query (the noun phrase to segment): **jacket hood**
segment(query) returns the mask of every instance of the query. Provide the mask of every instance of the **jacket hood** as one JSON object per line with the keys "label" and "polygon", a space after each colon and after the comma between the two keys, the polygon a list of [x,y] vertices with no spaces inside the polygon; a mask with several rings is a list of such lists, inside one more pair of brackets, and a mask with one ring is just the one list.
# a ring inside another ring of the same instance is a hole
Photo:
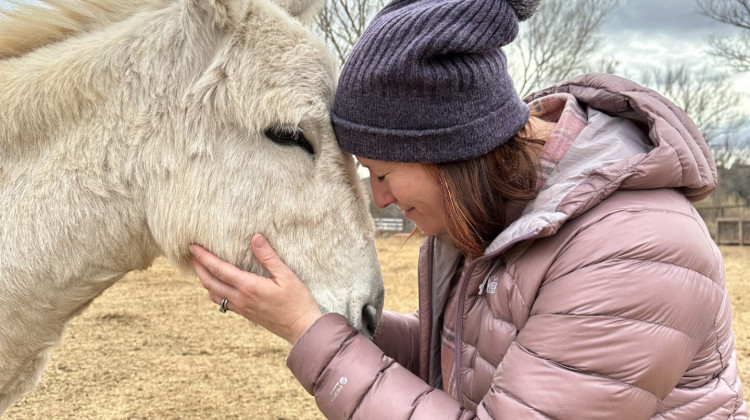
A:
{"label": "jacket hood", "polygon": [[706,143],[696,126],[683,110],[656,92],[625,79],[607,74],[587,74],[536,92],[524,99],[527,103],[555,93],[569,93],[586,109],[588,120],[586,125],[542,187],[538,196],[527,205],[522,215],[499,235],[485,251],[485,255],[498,252],[521,240],[553,235],[565,221],[581,214],[599,203],[618,189],[644,189],[675,188],[693,202],[707,197],[715,187],[717,178],[716,168]]}
{"label": "jacket hood", "polygon": [[608,74],[587,74],[536,92],[523,100],[530,102],[537,98],[557,92],[567,92],[572,94],[582,103],[613,116],[626,118],[642,126],[655,147],[632,167],[638,170],[621,185],[623,189],[645,189],[662,187],[677,188],[691,201],[698,201],[708,196],[716,186],[717,178],[717,171],[707,143],[691,118],[679,107],[656,92],[623,78]]}

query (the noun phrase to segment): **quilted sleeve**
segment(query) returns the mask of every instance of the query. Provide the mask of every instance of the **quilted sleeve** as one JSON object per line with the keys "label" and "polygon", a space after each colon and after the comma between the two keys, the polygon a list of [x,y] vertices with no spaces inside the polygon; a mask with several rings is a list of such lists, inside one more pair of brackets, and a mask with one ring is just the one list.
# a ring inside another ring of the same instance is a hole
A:
{"label": "quilted sleeve", "polygon": [[418,375],[419,361],[419,321],[416,314],[402,314],[390,311],[384,311],[373,338],[373,342],[389,357],[412,372]]}
{"label": "quilted sleeve", "polygon": [[288,367],[307,391],[313,395],[320,410],[329,419],[411,419],[415,420],[456,419],[475,418],[474,413],[462,409],[457,402],[445,392],[432,388],[419,378],[387,356],[375,344],[349,325],[345,318],[337,314],[327,314],[310,327],[294,346],[287,360]]}

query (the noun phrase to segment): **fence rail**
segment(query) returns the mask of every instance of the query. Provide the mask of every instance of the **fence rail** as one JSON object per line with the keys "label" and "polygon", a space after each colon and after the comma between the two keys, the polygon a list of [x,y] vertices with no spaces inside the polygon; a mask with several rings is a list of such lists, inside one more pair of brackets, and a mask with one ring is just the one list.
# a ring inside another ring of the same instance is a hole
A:
{"label": "fence rail", "polygon": [[[750,246],[750,218],[747,217],[747,206],[731,206],[701,207],[697,207],[707,225],[710,227],[712,237],[718,245],[729,245]],[[379,231],[385,233],[398,233],[406,231],[410,231],[413,227],[413,222],[401,218],[391,217],[374,217],[375,228]],[[734,210],[738,212],[735,217],[716,217],[716,214],[711,215],[712,211],[716,211],[717,209],[719,214],[723,214],[727,210]]]}
{"label": "fence rail", "polygon": [[375,226],[376,229],[382,232],[402,232],[404,229],[404,220],[400,218],[374,218]]}
{"label": "fence rail", "polygon": [[721,219],[717,219],[716,242],[719,245],[740,245],[738,246],[750,245],[750,220],[746,220],[734,218],[725,218]]}
{"label": "fence rail", "polygon": [[[734,204],[710,206],[706,205],[708,203],[700,203],[695,207],[706,224],[709,230],[712,239],[719,245],[750,245],[750,207],[740,204]],[[740,240],[740,230],[742,230],[742,240]]]}

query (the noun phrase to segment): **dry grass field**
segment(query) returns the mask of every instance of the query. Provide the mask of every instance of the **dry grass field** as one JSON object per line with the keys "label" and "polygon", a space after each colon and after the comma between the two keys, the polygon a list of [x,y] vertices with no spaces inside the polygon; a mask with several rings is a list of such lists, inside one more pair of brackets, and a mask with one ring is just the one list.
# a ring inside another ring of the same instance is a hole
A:
{"label": "dry grass field", "polygon": [[[322,419],[312,399],[297,383],[285,366],[288,344],[233,314],[220,314],[196,279],[181,276],[165,260],[158,260],[150,270],[133,273],[107,291],[70,325],[61,343],[55,350],[39,387],[10,408],[4,417],[8,420],[48,419]],[[416,310],[416,264],[419,239],[385,238],[378,240],[377,245],[386,284],[386,308],[403,312]],[[744,382],[750,385],[750,247],[723,248],[734,307],[737,345]]]}

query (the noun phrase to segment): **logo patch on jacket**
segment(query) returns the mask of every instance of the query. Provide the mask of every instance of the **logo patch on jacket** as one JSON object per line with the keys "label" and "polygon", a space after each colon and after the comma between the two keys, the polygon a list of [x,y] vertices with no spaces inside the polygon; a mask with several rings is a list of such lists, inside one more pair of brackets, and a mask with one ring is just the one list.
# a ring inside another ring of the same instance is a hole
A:
{"label": "logo patch on jacket", "polygon": [[347,384],[348,380],[346,377],[341,377],[337,383],[333,386],[329,394],[330,395],[329,404],[331,406],[345,385]]}
{"label": "logo patch on jacket", "polygon": [[487,293],[489,294],[493,294],[496,292],[498,283],[498,278],[496,277],[492,277],[489,281],[487,285]]}

